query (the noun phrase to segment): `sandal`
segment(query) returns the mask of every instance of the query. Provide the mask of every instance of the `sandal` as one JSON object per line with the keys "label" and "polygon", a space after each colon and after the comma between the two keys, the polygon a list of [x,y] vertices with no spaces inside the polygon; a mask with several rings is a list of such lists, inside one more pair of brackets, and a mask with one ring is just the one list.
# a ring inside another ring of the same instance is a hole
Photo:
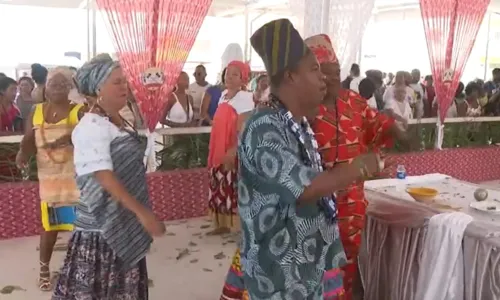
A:
{"label": "sandal", "polygon": [[[40,275],[38,281],[38,285],[40,290],[45,292],[49,292],[52,291],[52,285],[50,276],[49,263],[45,263],[40,261]],[[48,270],[41,270],[45,268]]]}

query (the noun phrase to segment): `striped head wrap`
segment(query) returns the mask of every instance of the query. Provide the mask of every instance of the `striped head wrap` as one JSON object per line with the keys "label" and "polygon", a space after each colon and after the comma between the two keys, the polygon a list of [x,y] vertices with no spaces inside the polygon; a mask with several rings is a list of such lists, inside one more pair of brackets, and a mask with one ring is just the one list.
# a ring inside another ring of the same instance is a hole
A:
{"label": "striped head wrap", "polygon": [[95,57],[90,61],[84,64],[77,72],[75,76],[75,82],[77,86],[79,93],[86,96],[96,97],[98,92],[102,85],[107,79],[110,75],[112,71],[119,67],[119,63],[115,61],[107,54],[102,54]]}
{"label": "striped head wrap", "polygon": [[280,72],[295,66],[299,63],[300,59],[304,57],[308,53],[309,49],[304,42],[301,36],[288,19],[279,19],[270,22],[264,25],[253,34],[250,40],[252,46],[262,59],[264,63],[269,76],[274,76]]}
{"label": "striped head wrap", "polygon": [[305,40],[306,45],[310,48],[315,55],[319,63],[338,63],[338,59],[335,52],[331,41],[328,35],[324,34],[318,34],[310,37]]}

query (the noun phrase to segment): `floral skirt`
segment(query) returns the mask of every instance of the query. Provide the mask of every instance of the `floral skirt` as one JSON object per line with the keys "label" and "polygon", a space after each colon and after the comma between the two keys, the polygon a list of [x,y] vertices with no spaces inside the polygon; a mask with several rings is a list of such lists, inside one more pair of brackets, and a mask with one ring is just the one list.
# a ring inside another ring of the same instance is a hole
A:
{"label": "floral skirt", "polygon": [[237,228],[240,226],[237,209],[237,176],[236,171],[225,171],[221,165],[210,169],[209,201],[209,212],[216,228]]}
{"label": "floral skirt", "polygon": [[148,300],[148,279],[146,262],[145,258],[134,266],[124,269],[120,260],[99,233],[93,232],[75,231],[70,240],[67,254],[56,286],[51,300]]}
{"label": "floral skirt", "polygon": [[[243,275],[241,267],[240,249],[237,249],[226,277],[226,282],[225,282],[220,300],[248,300],[249,297],[244,285]],[[324,300],[344,300],[343,275],[341,269],[333,269],[326,272],[323,279],[324,295]]]}

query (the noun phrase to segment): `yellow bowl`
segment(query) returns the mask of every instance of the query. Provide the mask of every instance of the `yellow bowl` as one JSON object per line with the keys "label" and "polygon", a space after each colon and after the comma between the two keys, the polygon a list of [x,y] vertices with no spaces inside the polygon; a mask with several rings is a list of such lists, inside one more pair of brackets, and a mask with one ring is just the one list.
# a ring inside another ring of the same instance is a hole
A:
{"label": "yellow bowl", "polygon": [[418,202],[430,202],[438,195],[438,191],[436,189],[421,187],[418,187],[414,188],[409,188],[405,191],[409,194]]}

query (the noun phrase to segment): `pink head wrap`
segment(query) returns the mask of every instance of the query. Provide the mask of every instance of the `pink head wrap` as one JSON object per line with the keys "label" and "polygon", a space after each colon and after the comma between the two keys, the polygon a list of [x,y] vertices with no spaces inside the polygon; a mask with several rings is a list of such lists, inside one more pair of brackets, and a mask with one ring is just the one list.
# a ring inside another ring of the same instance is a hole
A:
{"label": "pink head wrap", "polygon": [[311,36],[305,40],[306,45],[308,46],[315,55],[319,63],[326,63],[328,62],[333,63],[337,63],[338,59],[336,55],[331,41],[327,34],[320,34],[319,35]]}
{"label": "pink head wrap", "polygon": [[245,83],[245,86],[248,82],[250,74],[250,68],[248,64],[241,61],[234,60],[229,63],[227,67],[231,67],[232,66],[238,68],[241,74],[241,77],[244,85]]}

